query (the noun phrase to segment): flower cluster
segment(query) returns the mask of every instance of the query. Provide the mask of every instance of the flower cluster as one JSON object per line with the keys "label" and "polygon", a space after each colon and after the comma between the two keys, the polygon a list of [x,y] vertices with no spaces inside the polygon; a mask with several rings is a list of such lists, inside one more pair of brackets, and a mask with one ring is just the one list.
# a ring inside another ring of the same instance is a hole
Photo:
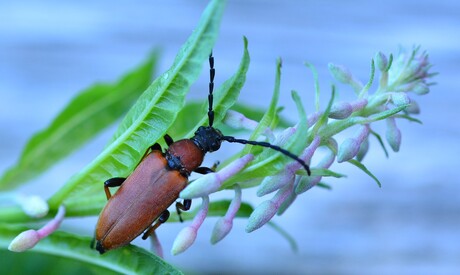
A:
{"label": "flower cluster", "polygon": [[[180,193],[180,198],[187,199],[202,198],[202,204],[193,221],[178,234],[171,251],[173,255],[179,254],[192,245],[196,238],[199,229],[209,211],[209,195],[224,189],[233,188],[235,195],[224,216],[216,222],[211,238],[213,244],[223,239],[232,229],[233,222],[242,204],[242,189],[258,185],[257,195],[261,197],[276,192],[273,196],[256,207],[249,216],[246,231],[251,232],[263,226],[277,214],[280,215],[293,203],[297,196],[322,183],[322,179],[329,176],[340,177],[341,175],[328,169],[334,163],[349,162],[362,169],[379,183],[377,179],[369,172],[361,162],[368,151],[370,134],[378,138],[386,153],[384,144],[379,134],[372,130],[372,123],[384,119],[387,125],[385,136],[388,143],[395,153],[399,150],[401,142],[401,132],[397,126],[397,119],[405,119],[418,122],[412,115],[420,112],[418,105],[413,98],[413,94],[422,95],[428,93],[430,84],[426,81],[435,74],[428,72],[431,67],[426,52],[419,53],[419,48],[415,48],[409,53],[401,51],[394,60],[392,55],[388,57],[378,52],[372,62],[370,79],[365,85],[352,75],[350,71],[341,65],[329,64],[329,69],[333,77],[339,82],[349,85],[358,97],[350,102],[335,101],[333,87],[331,99],[325,111],[319,108],[319,90],[316,84],[316,110],[311,114],[301,118],[301,122],[276,134],[268,127],[259,132],[272,143],[282,147],[302,128],[307,129],[305,147],[298,157],[311,166],[311,175],[307,175],[302,165],[298,161],[293,161],[277,171],[268,171],[267,175],[252,178],[250,184],[240,182],[229,186],[225,184],[248,167],[251,163],[264,160],[248,152],[216,172],[207,174],[192,182]],[[24,231],[13,240],[8,248],[12,251],[21,252],[34,247],[36,243],[56,230],[65,216],[65,207],[61,205],[56,217],[39,230]],[[27,215],[37,218],[47,215],[48,209],[46,202],[35,196],[27,197],[15,195],[11,197],[15,203],[20,204]],[[233,111],[228,111],[223,122],[231,127],[254,131],[259,127],[259,123],[248,118],[243,114]],[[333,136],[351,127],[355,128],[354,134],[339,143]],[[374,78],[375,68],[381,73],[377,89],[373,93],[369,93]],[[319,148],[325,148],[326,152],[317,163],[311,164],[311,159]],[[153,233],[152,243],[158,254],[162,255],[161,246]],[[307,64],[313,71],[316,79],[316,73],[313,67]]]}
{"label": "flower cluster", "polygon": [[[365,85],[361,82],[344,66],[329,63],[329,69],[333,77],[339,82],[349,85],[357,96],[356,100],[349,102],[334,101],[334,87],[331,101],[326,110],[321,111],[317,104],[317,110],[306,118],[308,125],[307,146],[298,157],[310,165],[312,157],[319,147],[326,148],[327,152],[318,162],[312,165],[312,176],[307,176],[299,163],[294,161],[276,174],[261,179],[258,185],[257,196],[264,196],[276,191],[276,194],[256,207],[249,217],[246,231],[251,232],[266,224],[276,214],[281,215],[300,194],[319,184],[324,176],[338,176],[338,174],[328,170],[335,160],[339,163],[350,162],[363,170],[377,180],[361,163],[369,148],[369,138],[371,134],[378,139],[386,152],[384,144],[379,134],[372,130],[372,122],[386,120],[386,139],[394,153],[399,150],[401,142],[401,133],[395,121],[400,118],[418,122],[411,115],[419,113],[419,107],[413,98],[413,94],[422,95],[428,93],[430,84],[426,81],[435,74],[428,72],[431,67],[426,52],[420,53],[417,47],[410,52],[400,51],[394,60],[392,54],[388,57],[382,53],[377,53],[371,64],[371,78]],[[198,215],[190,226],[181,231],[174,244],[172,253],[177,254],[188,248],[196,238],[198,228],[206,214],[209,194],[221,190],[224,181],[244,170],[246,165],[253,160],[253,155],[246,155],[215,173],[206,175],[194,181],[180,193],[180,198],[194,198],[203,197],[203,205]],[[232,227],[232,222],[241,204],[241,188],[239,184],[234,184],[235,196],[225,216],[217,221],[211,239],[212,244],[218,242],[228,234]],[[223,122],[232,127],[252,130],[256,129],[258,123],[237,112],[230,111]],[[273,143],[281,145],[295,133],[296,126],[285,130],[278,135],[274,135],[270,127],[265,130],[264,135]],[[355,134],[339,143],[334,137],[338,133],[350,127],[355,128]],[[376,67],[381,74],[376,92],[370,93]]]}

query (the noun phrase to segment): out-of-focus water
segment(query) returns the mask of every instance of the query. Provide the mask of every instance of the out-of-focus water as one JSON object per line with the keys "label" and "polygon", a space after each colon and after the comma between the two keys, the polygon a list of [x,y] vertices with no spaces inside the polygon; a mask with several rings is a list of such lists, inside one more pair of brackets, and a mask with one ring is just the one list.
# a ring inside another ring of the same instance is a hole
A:
{"label": "out-of-focus water", "polygon": [[[221,83],[235,71],[242,53],[242,35],[248,36],[252,64],[240,100],[263,107],[268,105],[274,82],[275,60],[280,56],[283,60],[282,91],[281,105],[287,106],[285,116],[295,119],[295,109],[290,96],[291,88],[299,91],[307,109],[313,109],[313,86],[311,74],[302,64],[306,60],[316,65],[320,75],[323,105],[327,102],[331,78],[327,71],[327,63],[331,61],[348,66],[363,82],[367,81],[370,61],[376,51],[396,53],[399,45],[409,47],[419,44],[430,53],[433,69],[439,73],[429,95],[417,98],[422,111],[420,118],[425,125],[403,122],[398,124],[403,134],[401,151],[387,159],[374,141],[364,164],[381,180],[383,187],[379,189],[372,180],[360,171],[346,164],[333,166],[334,170],[347,174],[349,178],[326,181],[334,187],[333,192],[316,189],[302,195],[282,217],[274,218],[298,241],[299,253],[293,253],[285,241],[268,226],[250,234],[244,232],[245,220],[237,220],[230,235],[215,247],[208,243],[214,219],[206,221],[194,245],[187,252],[175,257],[167,255],[166,259],[183,270],[201,273],[283,273],[416,274],[454,274],[460,270],[460,206],[457,195],[460,191],[458,174],[460,149],[460,128],[458,124],[460,96],[458,85],[460,62],[460,1],[252,1],[229,1],[214,52],[217,72],[216,82]],[[194,27],[207,1],[125,1],[0,1],[0,171],[13,164],[30,135],[43,128],[78,91],[97,81],[111,81],[139,62],[157,45],[162,49],[161,72],[170,65],[176,52]],[[72,175],[99,153],[110,135],[110,131],[23,189],[48,196]],[[183,225],[165,225],[158,232],[165,249],[169,250],[175,236]],[[205,98],[207,91],[207,76],[205,72],[190,94],[190,98]],[[68,222],[64,225],[91,234],[96,219],[85,219],[84,222]],[[236,147],[225,145],[227,149],[208,157],[207,163],[212,163]],[[352,91],[340,85],[339,95],[343,100],[352,98]],[[255,205],[261,201],[250,192],[244,197]]]}

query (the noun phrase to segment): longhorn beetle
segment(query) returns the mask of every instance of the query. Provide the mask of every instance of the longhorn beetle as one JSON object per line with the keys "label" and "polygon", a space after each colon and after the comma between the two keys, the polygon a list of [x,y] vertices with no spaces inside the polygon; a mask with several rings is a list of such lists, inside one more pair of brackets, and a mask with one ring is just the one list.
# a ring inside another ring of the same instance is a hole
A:
{"label": "longhorn beetle", "polygon": [[[205,154],[219,149],[223,141],[267,147],[280,152],[300,163],[310,176],[310,170],[307,164],[292,153],[268,142],[251,141],[223,135],[220,130],[213,127],[214,116],[213,105],[214,75],[215,77],[214,60],[211,52],[209,57],[210,75],[208,100],[209,104],[208,111],[209,126],[200,126],[191,139],[184,139],[174,142],[169,135],[165,135],[164,139],[169,148],[164,152],[158,143],[153,144],[147,151],[140,163],[128,178],[115,177],[104,182],[104,188],[108,202],[100,214],[95,233],[96,249],[101,255],[108,250],[114,249],[128,244],[143,232],[142,238],[146,239],[157,228],[168,219],[170,214],[167,209],[179,198],[179,194],[187,185],[189,175],[193,172],[204,174],[214,172],[211,168],[201,166]],[[181,221],[180,210],[187,211],[191,206],[191,199],[185,199],[182,203],[176,202],[176,209]],[[116,193],[112,196],[108,188],[120,186]],[[94,248],[94,240],[91,246]]]}

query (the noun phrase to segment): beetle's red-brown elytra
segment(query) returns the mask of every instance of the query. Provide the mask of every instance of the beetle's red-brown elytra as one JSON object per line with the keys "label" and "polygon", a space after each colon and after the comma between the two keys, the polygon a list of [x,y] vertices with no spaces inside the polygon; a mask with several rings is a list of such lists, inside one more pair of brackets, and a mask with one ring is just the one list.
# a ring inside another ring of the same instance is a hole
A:
{"label": "beetle's red-brown elytra", "polygon": [[147,155],[135,170],[123,183],[119,189],[110,199],[101,213],[97,224],[96,231],[97,248],[101,254],[106,251],[128,244],[147,229],[160,214],[172,204],[178,197],[180,192],[186,187],[187,179],[179,171],[167,169],[167,160],[160,151],[153,151]]}

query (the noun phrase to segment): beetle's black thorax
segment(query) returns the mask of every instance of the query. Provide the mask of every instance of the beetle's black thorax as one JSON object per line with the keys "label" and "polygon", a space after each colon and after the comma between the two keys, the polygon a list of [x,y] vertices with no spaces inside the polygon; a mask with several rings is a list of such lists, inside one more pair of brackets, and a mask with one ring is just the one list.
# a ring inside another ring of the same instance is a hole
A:
{"label": "beetle's black thorax", "polygon": [[199,129],[195,132],[195,136],[190,139],[205,153],[209,152],[213,152],[219,149],[221,145],[222,141],[222,134],[218,129],[208,126],[209,127],[202,126],[198,128]]}

